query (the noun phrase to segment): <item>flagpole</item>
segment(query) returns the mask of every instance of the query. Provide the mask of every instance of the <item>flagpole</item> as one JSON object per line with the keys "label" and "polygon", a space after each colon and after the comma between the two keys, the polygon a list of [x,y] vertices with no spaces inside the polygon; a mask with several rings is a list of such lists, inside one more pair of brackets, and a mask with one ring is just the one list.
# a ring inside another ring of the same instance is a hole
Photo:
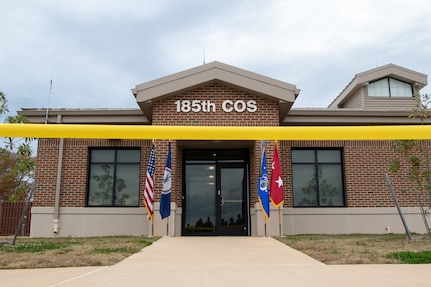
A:
{"label": "flagpole", "polygon": [[[279,227],[279,236],[282,237],[283,237],[282,227],[281,218],[281,209],[279,205],[278,207],[278,211]],[[276,139],[274,142],[275,147],[273,147],[278,149],[278,142]]]}
{"label": "flagpole", "polygon": [[[267,237],[267,219],[265,215],[264,216],[264,237]],[[265,141],[262,141],[261,144],[261,148],[262,146],[261,151],[262,154],[261,159],[261,166],[262,164],[263,159],[263,155],[265,148]]]}
{"label": "flagpole", "polygon": [[170,236],[169,235],[169,217],[170,219],[169,215],[166,219],[167,220],[166,229],[166,237]]}
{"label": "flagpole", "polygon": [[281,219],[281,210],[280,206],[278,206],[278,210],[279,224],[279,229],[280,237],[286,237],[283,234]]}
{"label": "flagpole", "polygon": [[[154,237],[154,200],[153,202],[153,211],[152,211],[153,213],[151,217],[151,237]],[[152,139],[152,145],[154,145],[154,148],[156,146],[155,141],[156,140]],[[156,189],[153,189],[153,197],[154,195],[154,190]],[[153,180],[155,178],[154,176]]]}
{"label": "flagpole", "polygon": [[[166,225],[166,237],[169,237],[169,222],[170,216],[167,216],[166,219],[167,220]],[[170,141],[170,138],[168,142],[169,146],[170,146],[171,139]],[[170,201],[169,203],[169,209],[170,207]]]}
{"label": "flagpole", "polygon": [[171,199],[172,172],[172,165],[171,160],[172,162],[171,147],[171,142],[169,139],[168,144],[168,151],[163,179],[163,186],[161,194],[160,205],[160,215],[162,219],[166,218],[166,237],[170,236],[169,235],[169,226]]}
{"label": "flagpole", "polygon": [[144,199],[144,203],[148,214],[147,218],[150,224],[149,229],[150,234],[149,237],[154,237],[154,185],[155,163],[155,144],[154,139],[151,144],[151,150],[146,175],[145,182]]}
{"label": "flagpole", "polygon": [[260,166],[261,166],[259,174],[258,185],[258,197],[261,204],[262,209],[264,218],[264,234],[265,238],[268,234],[267,229],[267,220],[269,220],[270,214],[270,201],[268,181],[267,165],[265,147],[265,142],[263,139],[261,142],[261,155]]}
{"label": "flagpole", "polygon": [[283,234],[281,206],[283,206],[284,201],[283,199],[284,195],[283,188],[283,181],[281,175],[281,171],[280,158],[278,152],[278,142],[276,139],[274,142],[274,152],[272,164],[272,168],[270,188],[270,193],[271,201],[274,205],[274,206],[278,208],[279,233],[279,237],[284,237]]}
{"label": "flagpole", "polygon": [[[154,199],[153,205],[153,213],[151,219],[152,230],[151,231],[152,237],[154,237],[154,204],[155,200]],[[152,139],[152,145],[156,146],[155,141],[156,140]],[[155,187],[153,193],[154,194],[154,198],[155,198]],[[155,180],[155,175],[154,178]],[[155,186],[155,181],[154,184]]]}
{"label": "flagpole", "polygon": [[[260,155],[261,153],[259,167],[260,167],[259,172],[259,179],[262,175],[262,168],[261,170],[263,160],[264,142],[265,141],[261,140],[260,145]],[[264,214],[263,205],[262,206],[262,210],[264,218],[264,232],[263,236],[266,237],[266,218]]]}
{"label": "flagpole", "polygon": [[[260,145],[261,149],[260,151],[261,155],[260,160],[260,165],[258,166],[262,167],[264,151],[265,147],[265,141],[263,140],[262,139]],[[264,213],[266,211],[262,210],[263,211],[264,221],[264,237],[267,237],[267,221],[266,217]],[[262,176],[262,169],[260,169],[259,173],[259,177]],[[262,208],[263,210],[263,205]]]}
{"label": "flagpole", "polygon": [[[154,200],[153,202],[153,213],[151,217],[151,237],[154,237]],[[156,140],[152,139],[152,145],[156,146],[155,141]],[[153,195],[155,199],[155,187],[153,190]],[[155,180],[155,177],[154,178]],[[155,182],[154,183],[155,185]]]}
{"label": "flagpole", "polygon": [[[265,141],[263,140],[261,140],[261,153],[260,162],[260,166],[262,165],[263,157],[263,155],[265,147]],[[260,170],[259,175],[260,176],[262,175]]]}

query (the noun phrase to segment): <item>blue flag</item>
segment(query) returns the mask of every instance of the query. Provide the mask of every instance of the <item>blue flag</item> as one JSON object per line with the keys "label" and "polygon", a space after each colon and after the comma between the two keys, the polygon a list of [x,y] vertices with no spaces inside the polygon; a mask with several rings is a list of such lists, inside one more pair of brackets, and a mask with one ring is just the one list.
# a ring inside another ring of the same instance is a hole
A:
{"label": "blue flag", "polygon": [[166,166],[165,166],[163,182],[163,187],[161,195],[160,208],[160,214],[162,219],[163,219],[170,216],[170,212],[171,192],[172,179],[171,158],[171,143],[169,140],[168,147],[168,153],[166,161]]}
{"label": "blue flag", "polygon": [[262,159],[261,174],[259,178],[258,185],[258,195],[262,208],[265,218],[268,219],[270,218],[270,200],[268,186],[268,179],[266,163],[266,151],[264,150],[263,152]]}

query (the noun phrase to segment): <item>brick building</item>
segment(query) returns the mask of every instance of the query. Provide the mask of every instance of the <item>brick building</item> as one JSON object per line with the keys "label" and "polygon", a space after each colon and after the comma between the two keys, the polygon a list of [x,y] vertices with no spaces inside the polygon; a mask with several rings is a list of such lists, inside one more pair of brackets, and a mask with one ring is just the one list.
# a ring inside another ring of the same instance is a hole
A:
{"label": "brick building", "polygon": [[[152,142],[147,140],[113,139],[39,139],[38,147],[37,185],[32,210],[31,237],[65,236],[134,235],[239,235],[248,236],[279,235],[281,225],[282,234],[323,233],[385,233],[388,226],[394,232],[405,232],[384,178],[392,158],[397,156],[391,149],[392,141],[279,141],[279,152],[284,184],[284,204],[279,211],[272,205],[271,220],[265,221],[257,197],[257,180],[260,169],[261,142],[252,141],[172,141],[172,178],[171,215],[163,221],[158,213],[168,141],[156,139],[155,198],[154,225],[148,221],[143,199],[148,161]],[[214,62],[135,86],[132,90],[138,105],[137,109],[49,109],[48,124],[102,124],[196,126],[313,126],[402,125],[419,124],[418,120],[407,118],[416,103],[413,96],[428,83],[426,75],[391,64],[357,74],[327,109],[296,109],[292,107],[300,91],[293,85],[218,62]],[[425,233],[417,198],[406,174],[401,173],[391,177],[401,206],[411,231]],[[46,108],[32,108],[19,111],[34,123],[44,123]],[[269,166],[275,143],[265,142]]]}

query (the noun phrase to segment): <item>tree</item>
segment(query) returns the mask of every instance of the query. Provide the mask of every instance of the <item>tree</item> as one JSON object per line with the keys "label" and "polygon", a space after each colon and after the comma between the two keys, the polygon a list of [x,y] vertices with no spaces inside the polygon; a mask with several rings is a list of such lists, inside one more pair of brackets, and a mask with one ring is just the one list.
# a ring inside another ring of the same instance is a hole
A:
{"label": "tree", "polygon": [[[424,216],[426,215],[431,207],[431,174],[430,145],[429,141],[417,140],[397,140],[392,142],[392,150],[401,156],[393,159],[389,167],[389,172],[394,173],[402,171],[407,173],[409,179],[413,185],[421,210]],[[427,94],[423,95],[415,94],[416,104],[411,111],[409,118],[415,119],[418,118],[423,125],[425,120],[431,115],[430,105],[431,103],[431,96]],[[428,210],[425,210],[424,205],[427,205]],[[426,195],[425,199],[422,197]]]}
{"label": "tree", "polygon": [[[324,206],[334,206],[334,198],[338,193],[337,188],[330,184],[327,179],[323,177],[322,167],[319,165],[317,169],[317,179],[313,177],[308,183],[308,185],[300,189],[305,196],[299,203],[300,206],[317,206],[317,198],[319,197],[319,201],[319,205]],[[319,185],[319,189],[317,184],[318,179]],[[319,196],[317,195],[319,192]]]}
{"label": "tree", "polygon": [[[123,194],[119,197],[122,190],[126,188],[126,184],[124,179],[117,177],[116,176],[115,187],[114,186],[114,177],[111,172],[111,167],[106,164],[101,166],[103,173],[101,174],[93,175],[93,178],[97,181],[98,185],[98,190],[95,191],[93,196],[91,199],[97,202],[101,205],[112,205],[113,196],[115,196],[114,200],[120,204],[118,205],[125,205],[127,200],[129,197],[128,193]],[[113,187],[115,190],[113,193]]]}
{"label": "tree", "polygon": [[[420,140],[397,140],[392,142],[391,149],[402,157],[393,159],[390,165],[389,170],[390,173],[394,173],[399,171],[404,168],[407,173],[409,178],[419,191],[426,191],[429,193],[431,190],[431,177],[430,164],[431,164],[429,151],[430,152],[429,142]],[[431,104],[431,96],[427,94],[423,95],[415,95],[416,105],[412,110],[408,118],[419,118],[423,125],[424,121],[431,113],[429,105]]]}
{"label": "tree", "polygon": [[[4,142],[4,147],[0,147],[0,200],[13,201],[20,201],[26,199],[29,191],[34,180],[35,162],[34,158],[32,156],[32,152],[30,144],[33,139],[20,139],[19,141],[13,138],[6,138]],[[0,116],[9,112],[5,94],[0,91]],[[8,116],[5,121],[7,123],[19,123],[23,124],[28,123],[28,119],[19,115],[14,116]]]}

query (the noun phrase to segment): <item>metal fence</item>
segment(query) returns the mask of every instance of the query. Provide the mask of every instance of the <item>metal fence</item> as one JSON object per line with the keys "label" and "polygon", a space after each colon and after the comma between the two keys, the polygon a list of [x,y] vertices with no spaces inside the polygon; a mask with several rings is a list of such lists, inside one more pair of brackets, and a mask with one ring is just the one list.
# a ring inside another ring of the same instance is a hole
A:
{"label": "metal fence", "polygon": [[[0,235],[5,236],[14,235],[16,231],[22,214],[25,207],[26,202],[12,202],[0,201]],[[29,236],[30,232],[31,212],[30,213],[31,208],[31,204],[27,211],[23,222],[19,229],[18,235],[25,236]]]}

